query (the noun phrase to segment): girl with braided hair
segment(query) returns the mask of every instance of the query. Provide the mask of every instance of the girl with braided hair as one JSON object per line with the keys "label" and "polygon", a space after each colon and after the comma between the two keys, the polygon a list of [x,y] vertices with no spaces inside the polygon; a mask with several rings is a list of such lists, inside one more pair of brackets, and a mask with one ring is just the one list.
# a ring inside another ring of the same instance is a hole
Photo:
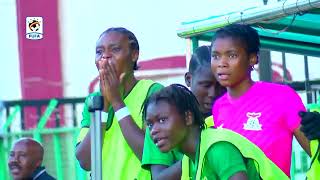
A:
{"label": "girl with braided hair", "polygon": [[[228,130],[221,129],[205,128],[204,118],[199,108],[199,104],[196,98],[189,89],[179,84],[172,84],[151,95],[146,101],[142,110],[142,115],[144,120],[150,131],[150,135],[152,139],[161,152],[167,152],[176,149],[185,155],[182,161],[182,179],[250,179],[260,179],[261,176],[264,179],[277,179],[271,176],[275,174],[283,173],[281,177],[287,177],[281,170],[276,170],[275,166],[271,161],[267,159],[262,151],[249,141],[240,135]],[[259,174],[254,165],[254,161],[258,162],[260,171],[266,170],[270,172]],[[238,144],[241,143],[242,147]]]}

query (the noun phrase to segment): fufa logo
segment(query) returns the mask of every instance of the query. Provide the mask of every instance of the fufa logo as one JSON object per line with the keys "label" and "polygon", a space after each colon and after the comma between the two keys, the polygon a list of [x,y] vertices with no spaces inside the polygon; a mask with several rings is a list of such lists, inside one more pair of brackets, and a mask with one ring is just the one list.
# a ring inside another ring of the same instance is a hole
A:
{"label": "fufa logo", "polygon": [[262,130],[262,126],[259,122],[259,119],[257,118],[261,117],[261,113],[260,112],[258,113],[253,112],[249,112],[246,114],[247,118],[248,118],[246,123],[244,123],[244,125],[243,129],[247,130],[251,130],[258,131]]}
{"label": "fufa logo", "polygon": [[32,40],[39,40],[43,38],[43,18],[41,17],[27,17],[26,20],[26,38]]}

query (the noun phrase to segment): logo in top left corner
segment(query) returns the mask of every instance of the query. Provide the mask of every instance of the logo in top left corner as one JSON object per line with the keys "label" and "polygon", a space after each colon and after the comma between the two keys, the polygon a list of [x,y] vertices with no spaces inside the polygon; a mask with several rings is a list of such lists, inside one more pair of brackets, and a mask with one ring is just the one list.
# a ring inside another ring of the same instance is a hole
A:
{"label": "logo in top left corner", "polygon": [[26,17],[26,38],[32,40],[39,40],[43,38],[43,18],[41,17]]}

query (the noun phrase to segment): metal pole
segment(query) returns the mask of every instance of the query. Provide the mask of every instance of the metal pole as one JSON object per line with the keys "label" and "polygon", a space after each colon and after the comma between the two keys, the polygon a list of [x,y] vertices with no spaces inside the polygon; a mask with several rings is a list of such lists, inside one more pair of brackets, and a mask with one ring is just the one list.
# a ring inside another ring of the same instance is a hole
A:
{"label": "metal pole", "polygon": [[90,101],[89,104],[89,112],[92,112],[91,117],[92,121],[90,125],[91,134],[91,178],[94,180],[101,180],[102,178],[102,158],[101,131],[101,112],[103,109],[103,97],[101,96],[93,96]]}
{"label": "metal pole", "polygon": [[92,169],[91,173],[92,179],[97,180],[101,180],[102,178],[102,157],[101,134],[101,111],[96,111],[92,114],[93,120],[93,121],[91,124],[91,171]]}
{"label": "metal pole", "polygon": [[284,82],[288,82],[288,74],[286,73],[288,73],[286,65],[286,59],[285,52],[282,52],[282,60],[283,72],[283,76]]}
{"label": "metal pole", "polygon": [[191,38],[192,44],[192,54],[195,52],[196,48],[200,47],[199,46],[199,42],[198,38],[194,37]]}
{"label": "metal pole", "polygon": [[[56,165],[57,179],[62,180],[64,180],[65,179],[63,175],[62,156],[61,145],[59,137],[59,134],[58,133],[54,133],[53,136],[53,142],[54,150]],[[67,179],[69,179],[68,177]]]}
{"label": "metal pole", "polygon": [[271,58],[270,51],[266,50],[261,50],[260,52],[259,69],[259,79],[262,81],[272,82],[272,75],[271,62]]}
{"label": "metal pole", "polygon": [[307,102],[308,104],[312,103],[312,95],[310,83],[309,78],[308,60],[308,56],[304,56],[304,60],[305,74],[305,86],[307,98]]}

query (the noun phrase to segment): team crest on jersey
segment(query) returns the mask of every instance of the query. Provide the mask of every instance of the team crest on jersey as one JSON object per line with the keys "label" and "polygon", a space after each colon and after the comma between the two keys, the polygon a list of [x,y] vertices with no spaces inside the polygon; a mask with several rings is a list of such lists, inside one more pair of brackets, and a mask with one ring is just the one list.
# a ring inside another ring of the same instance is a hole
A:
{"label": "team crest on jersey", "polygon": [[248,118],[246,123],[244,123],[244,125],[243,129],[248,130],[258,131],[262,130],[262,126],[259,122],[259,118],[261,115],[260,111],[259,113],[251,112],[249,112],[246,114],[247,118]]}
{"label": "team crest on jersey", "polygon": [[41,17],[26,17],[26,38],[32,40],[39,40],[43,38],[43,18]]}

